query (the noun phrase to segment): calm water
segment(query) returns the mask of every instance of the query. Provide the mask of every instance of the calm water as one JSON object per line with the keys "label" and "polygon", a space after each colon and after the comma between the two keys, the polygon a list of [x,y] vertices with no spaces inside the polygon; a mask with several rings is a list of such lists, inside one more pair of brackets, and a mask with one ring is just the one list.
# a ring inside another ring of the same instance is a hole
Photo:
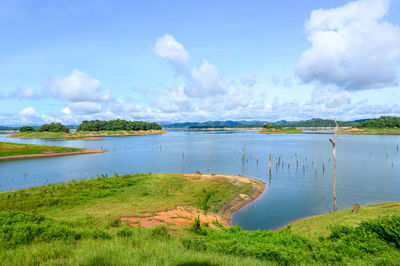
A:
{"label": "calm water", "polygon": [[[264,135],[242,130],[240,131],[173,131],[169,134],[148,136],[110,137],[99,140],[82,140],[64,141],[7,139],[5,135],[0,135],[0,141],[4,141],[106,149],[108,153],[10,161],[0,161],[0,191],[4,191],[66,181],[89,178],[104,174],[108,175],[146,172],[159,173],[192,173],[197,170],[203,173],[239,174],[260,179],[267,183],[266,189],[260,198],[243,209],[235,213],[232,218],[232,224],[238,224],[247,229],[274,229],[297,219],[331,211],[332,207],[332,148],[327,134],[310,134],[288,135],[278,134]],[[400,201],[400,155],[397,147],[400,143],[400,136],[349,136],[339,135],[337,147],[337,199],[339,209],[350,208],[353,203],[370,204],[391,201]],[[268,172],[268,156],[272,152],[272,166],[271,177]],[[245,147],[245,159],[242,161],[243,147]]]}

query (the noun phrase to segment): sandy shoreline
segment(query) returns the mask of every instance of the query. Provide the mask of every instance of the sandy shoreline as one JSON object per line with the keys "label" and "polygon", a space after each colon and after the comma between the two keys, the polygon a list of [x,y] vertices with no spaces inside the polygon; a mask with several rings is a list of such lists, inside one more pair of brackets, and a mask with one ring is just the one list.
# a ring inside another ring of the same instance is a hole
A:
{"label": "sandy shoreline", "polygon": [[97,149],[83,149],[85,150],[70,152],[50,153],[36,154],[16,155],[10,156],[6,156],[0,157],[0,160],[10,160],[17,159],[36,158],[50,157],[61,156],[72,155],[87,154],[102,153],[106,152],[105,150]]}
{"label": "sandy shoreline", "polygon": [[217,221],[225,227],[230,227],[230,220],[233,213],[242,208],[259,197],[263,192],[265,187],[265,183],[256,179],[246,177],[231,175],[220,175],[198,174],[187,174],[185,175],[188,179],[211,178],[226,178],[233,183],[247,183],[251,182],[253,190],[251,195],[241,194],[230,200],[223,205],[218,213],[208,212],[204,211],[192,206],[178,206],[171,210],[161,211],[145,217],[121,217],[121,220],[129,222],[133,226],[151,227],[161,225],[169,224],[189,226],[195,218],[199,218],[201,223],[207,223],[211,227],[219,229],[212,223]]}

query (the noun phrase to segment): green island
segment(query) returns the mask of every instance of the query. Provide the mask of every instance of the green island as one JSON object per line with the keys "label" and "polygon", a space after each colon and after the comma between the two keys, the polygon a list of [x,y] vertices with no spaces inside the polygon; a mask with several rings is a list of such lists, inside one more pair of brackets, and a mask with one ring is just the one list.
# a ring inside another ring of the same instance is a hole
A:
{"label": "green island", "polygon": [[162,130],[161,126],[155,123],[151,123],[139,121],[129,121],[116,119],[118,120],[102,121],[100,120],[84,121],[79,125],[76,132],[70,133],[69,128],[59,123],[55,123],[45,124],[36,129],[31,126],[24,126],[19,129],[19,132],[8,137],[25,139],[34,138],[46,138],[60,140],[89,139],[95,139],[100,137],[113,136],[124,136],[143,135],[162,134],[167,132]]}
{"label": "green island", "polygon": [[110,177],[104,175],[93,179],[54,184],[0,193],[0,260],[3,265],[58,264],[95,265],[224,265],[353,264],[375,264],[396,265],[400,260],[400,205],[396,203],[362,207],[355,214],[347,210],[317,217],[290,225],[278,231],[246,231],[237,226],[230,227],[224,224],[229,218],[231,213],[256,198],[264,188],[263,182],[241,176],[186,174],[139,174],[118,176]]}
{"label": "green island", "polygon": [[363,135],[400,135],[400,117],[388,116],[381,116],[383,117],[368,120],[359,124],[355,127],[338,131],[339,134]]}
{"label": "green island", "polygon": [[282,127],[278,125],[274,125],[270,123],[266,123],[263,128],[262,130],[258,131],[258,133],[265,134],[298,134],[303,132],[302,130],[292,127]]}
{"label": "green island", "polygon": [[98,150],[79,148],[64,147],[48,145],[27,144],[4,142],[0,142],[0,160],[18,159],[27,158],[44,157],[48,157],[64,155],[83,154],[96,153],[105,152],[101,150]]}

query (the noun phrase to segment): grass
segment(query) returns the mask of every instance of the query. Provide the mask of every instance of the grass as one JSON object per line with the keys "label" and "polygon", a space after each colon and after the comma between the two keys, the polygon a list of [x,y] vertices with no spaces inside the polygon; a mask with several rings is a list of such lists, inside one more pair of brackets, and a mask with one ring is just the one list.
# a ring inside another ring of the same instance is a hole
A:
{"label": "grass", "polygon": [[9,136],[15,138],[44,138],[65,139],[69,140],[74,139],[82,139],[94,137],[111,136],[119,136],[136,135],[140,135],[157,134],[166,133],[163,131],[156,131],[152,130],[146,131],[133,131],[127,130],[125,131],[78,131],[74,133],[56,132],[36,132],[38,131],[31,132],[27,132],[17,133]]}
{"label": "grass", "polygon": [[342,134],[361,135],[400,135],[400,128],[350,128],[352,129],[347,129],[338,131],[338,134]]}
{"label": "grass", "polygon": [[259,131],[258,132],[258,133],[267,134],[298,134],[303,132],[302,130],[295,128],[273,128],[269,129],[263,129]]}
{"label": "grass", "polygon": [[318,216],[295,223],[290,225],[291,231],[294,233],[306,236],[315,239],[322,235],[327,235],[329,232],[329,228],[336,225],[340,225],[355,226],[363,221],[381,216],[400,215],[400,203],[385,203],[383,204],[379,204],[367,206],[361,206],[357,213],[353,213],[351,209],[342,210],[336,212]]}
{"label": "grass", "polygon": [[47,145],[22,144],[18,143],[0,142],[0,157],[7,156],[19,155],[38,154],[51,153],[70,152],[79,151],[84,149],[77,148],[63,147]]}
{"label": "grass", "polygon": [[[111,177],[103,176],[97,178],[0,193],[0,260],[2,265],[58,265],[62,264],[85,265],[288,265],[292,264],[307,265],[335,264],[352,265],[397,265],[400,260],[400,217],[398,209],[394,203],[367,207],[362,206],[357,214],[350,214],[348,210],[322,216],[320,220],[310,219],[315,222],[312,228],[317,234],[311,237],[299,226],[306,221],[295,224],[277,232],[253,231],[244,231],[238,226],[216,230],[194,220],[192,227],[176,226],[161,226],[153,228],[132,227],[125,224],[119,219],[122,215],[142,215],[172,208],[178,205],[191,205],[206,210],[218,211],[223,203],[240,193],[251,194],[251,188],[247,183],[234,184],[224,177],[194,178],[179,174],[137,174]],[[335,225],[329,226],[333,220]]]}
{"label": "grass", "polygon": [[138,174],[112,177],[104,176],[89,180],[73,181],[67,183],[53,184],[10,192],[0,193],[0,211],[13,210],[27,211],[35,210],[52,218],[61,219],[81,218],[85,216],[90,215],[101,220],[106,220],[123,216],[140,216],[174,208],[179,205],[186,206],[195,206],[201,209],[217,212],[225,202],[241,193],[251,194],[252,190],[251,183],[233,184],[226,179],[218,176],[211,178],[188,178],[182,174]]}

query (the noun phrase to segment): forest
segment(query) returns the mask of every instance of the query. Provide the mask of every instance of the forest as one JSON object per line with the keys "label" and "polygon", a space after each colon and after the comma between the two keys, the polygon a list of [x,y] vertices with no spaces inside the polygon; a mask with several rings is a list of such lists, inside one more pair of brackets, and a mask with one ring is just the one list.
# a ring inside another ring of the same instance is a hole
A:
{"label": "forest", "polygon": [[381,116],[380,118],[372,119],[366,121],[361,123],[356,127],[360,128],[400,128],[400,117],[390,116]]}
{"label": "forest", "polygon": [[116,119],[118,120],[103,121],[99,120],[85,121],[82,122],[77,129],[77,131],[105,131],[130,130],[138,131],[139,130],[160,130],[163,128],[158,124],[153,122],[153,123],[138,121],[131,121]]}

